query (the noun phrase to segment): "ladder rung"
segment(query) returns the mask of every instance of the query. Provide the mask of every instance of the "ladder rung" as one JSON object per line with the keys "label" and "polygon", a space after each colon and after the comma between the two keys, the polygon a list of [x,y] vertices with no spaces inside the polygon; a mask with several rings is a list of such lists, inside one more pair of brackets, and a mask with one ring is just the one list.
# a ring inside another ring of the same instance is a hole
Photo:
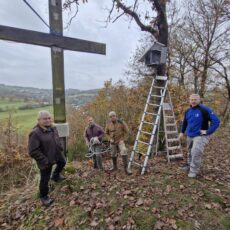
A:
{"label": "ladder rung", "polygon": [[156,78],[154,79],[159,80],[163,80],[165,81],[169,78],[166,76],[156,76]]}
{"label": "ladder rung", "polygon": [[163,110],[166,111],[172,111],[172,108],[166,107],[168,108],[164,107],[163,106]]}
{"label": "ladder rung", "polygon": [[155,126],[155,123],[147,122],[148,121],[143,121],[144,124],[147,124]]}
{"label": "ladder rung", "polygon": [[161,98],[163,96],[159,95],[151,94],[152,97],[156,97]]}
{"label": "ladder rung", "polygon": [[164,110],[168,110],[171,111],[172,109],[172,107],[170,103],[163,103],[163,108]]}
{"label": "ladder rung", "polygon": [[174,138],[170,139],[167,139],[168,142],[172,142],[179,141],[179,138]]}
{"label": "ladder rung", "polygon": [[158,104],[148,103],[148,105],[159,107],[162,106]]}
{"label": "ladder rung", "polygon": [[132,164],[139,165],[137,166],[143,167],[143,165],[139,163],[133,161]]}
{"label": "ladder rung", "polygon": [[170,147],[167,147],[168,150],[176,150],[182,148],[179,146],[174,146]]}
{"label": "ladder rung", "polygon": [[140,132],[145,134],[152,135],[154,135],[152,133],[140,130]]}
{"label": "ladder rung", "polygon": [[154,84],[153,88],[160,89],[166,89],[164,87],[156,86]]}
{"label": "ladder rung", "polygon": [[134,150],[135,153],[140,154],[144,156],[147,154]]}
{"label": "ladder rung", "polygon": [[172,155],[169,155],[168,158],[170,159],[183,158],[183,154],[176,154]]}
{"label": "ladder rung", "polygon": [[137,140],[137,142],[147,145],[151,145],[148,143],[143,141]]}
{"label": "ladder rung", "polygon": [[176,126],[176,123],[169,123],[165,125],[169,127]]}
{"label": "ladder rung", "polygon": [[169,134],[178,134],[177,130],[173,130],[175,131],[167,131],[164,133]]}
{"label": "ladder rung", "polygon": [[159,115],[155,113],[145,112],[144,113],[146,114],[155,116],[159,116]]}

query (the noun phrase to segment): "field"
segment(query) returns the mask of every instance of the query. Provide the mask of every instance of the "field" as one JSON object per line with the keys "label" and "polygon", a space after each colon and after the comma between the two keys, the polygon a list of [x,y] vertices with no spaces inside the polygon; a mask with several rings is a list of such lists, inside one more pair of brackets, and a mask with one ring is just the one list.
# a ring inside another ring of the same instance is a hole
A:
{"label": "field", "polygon": [[19,110],[18,108],[27,104],[26,102],[20,101],[16,101],[0,100],[0,110],[7,110],[4,112],[0,112],[0,121],[1,123],[8,120],[9,116],[11,115],[13,119],[13,123],[19,130],[26,131],[30,129],[34,126],[36,122],[36,118],[38,111],[43,110],[43,109],[52,112],[52,106],[46,106],[38,108],[33,109]]}

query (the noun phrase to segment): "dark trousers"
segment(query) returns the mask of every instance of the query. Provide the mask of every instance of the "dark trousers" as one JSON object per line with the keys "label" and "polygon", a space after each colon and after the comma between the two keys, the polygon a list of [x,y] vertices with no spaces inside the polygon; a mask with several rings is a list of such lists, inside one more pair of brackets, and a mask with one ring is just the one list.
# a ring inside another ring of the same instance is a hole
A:
{"label": "dark trousers", "polygon": [[[46,168],[41,170],[40,168],[40,173],[41,177],[39,186],[40,194],[40,198],[47,196],[49,191],[49,187],[48,185],[50,178],[52,170],[52,166],[54,165],[50,165]],[[64,167],[66,163],[64,160],[63,161],[59,161],[56,163],[56,167],[52,175],[53,178],[58,177],[60,173]]]}

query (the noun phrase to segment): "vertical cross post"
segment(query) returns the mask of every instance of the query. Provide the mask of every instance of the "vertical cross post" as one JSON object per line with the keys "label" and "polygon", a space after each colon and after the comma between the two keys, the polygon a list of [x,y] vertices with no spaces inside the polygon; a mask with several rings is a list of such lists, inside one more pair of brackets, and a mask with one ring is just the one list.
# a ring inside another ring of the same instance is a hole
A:
{"label": "vertical cross post", "polygon": [[[54,115],[54,119],[56,123],[62,123],[66,122],[65,99],[65,94],[64,73],[64,60],[63,49],[62,49],[58,47],[52,46],[51,49],[52,70],[53,92],[53,99]],[[50,33],[54,33],[58,35],[62,36],[63,31],[62,20],[62,1],[60,0],[49,0],[49,12],[50,26],[51,30]]]}
{"label": "vertical cross post", "polygon": [[[53,95],[53,104],[54,122],[57,123],[65,123],[66,121],[66,114],[65,97],[65,93],[64,70],[64,60],[63,49],[58,47],[52,46],[51,49],[52,72]],[[62,0],[49,0],[49,15],[50,29],[50,33],[53,34],[62,36],[63,34],[62,11]],[[66,153],[66,137],[61,137],[64,147],[64,153]]]}

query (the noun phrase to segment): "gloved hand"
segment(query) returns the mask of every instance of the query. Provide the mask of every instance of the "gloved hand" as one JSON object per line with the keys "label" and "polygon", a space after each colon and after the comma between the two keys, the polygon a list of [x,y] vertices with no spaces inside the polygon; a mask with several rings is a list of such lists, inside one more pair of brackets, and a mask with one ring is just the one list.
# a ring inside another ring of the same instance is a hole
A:
{"label": "gloved hand", "polygon": [[179,139],[183,140],[185,138],[185,134],[184,133],[180,133],[179,135]]}
{"label": "gloved hand", "polygon": [[207,135],[207,130],[200,130],[200,134],[203,135]]}
{"label": "gloved hand", "polygon": [[110,143],[113,144],[114,144],[114,139],[110,139]]}
{"label": "gloved hand", "polygon": [[92,137],[90,141],[93,145],[96,144],[100,144],[100,142],[98,138],[99,137],[94,137],[93,138]]}
{"label": "gloved hand", "polygon": [[100,144],[100,142],[98,138],[99,137],[94,137],[94,143],[96,144]]}

